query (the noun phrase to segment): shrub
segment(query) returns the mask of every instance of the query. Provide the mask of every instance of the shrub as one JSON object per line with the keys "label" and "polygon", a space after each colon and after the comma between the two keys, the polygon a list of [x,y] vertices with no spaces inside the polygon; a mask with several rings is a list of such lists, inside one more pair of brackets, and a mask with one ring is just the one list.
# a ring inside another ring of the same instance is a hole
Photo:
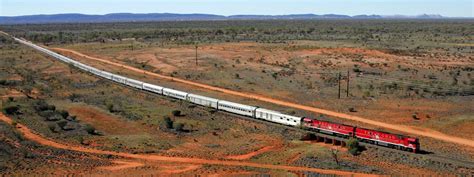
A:
{"label": "shrub", "polygon": [[349,153],[355,156],[360,154],[361,148],[359,144],[359,141],[357,139],[353,138],[352,138],[347,141],[347,146],[349,150]]}
{"label": "shrub", "polygon": [[418,113],[413,113],[412,116],[413,119],[418,120],[420,119],[417,114]]}
{"label": "shrub", "polygon": [[68,117],[69,115],[69,113],[67,111],[63,110],[59,111],[59,112],[64,119]]}
{"label": "shrub", "polygon": [[65,125],[66,127],[67,121],[62,120],[62,121],[57,122],[57,124],[60,128],[64,128]]}
{"label": "shrub", "polygon": [[278,73],[274,72],[276,73],[272,73],[272,77],[275,79],[277,79],[278,75]]}
{"label": "shrub", "polygon": [[181,132],[185,131],[184,130],[184,124],[182,123],[177,123],[175,127],[175,130]]}
{"label": "shrub", "polygon": [[181,111],[179,110],[173,110],[172,113],[173,116],[181,116]]}
{"label": "shrub", "polygon": [[54,105],[50,105],[48,104],[43,100],[39,100],[41,101],[37,101],[34,106],[35,110],[37,111],[41,111],[52,110],[52,111],[56,110],[56,107]]}
{"label": "shrub", "polygon": [[47,125],[49,126],[48,127],[52,132],[57,133],[58,131],[58,129],[56,125],[57,124],[51,123]]}
{"label": "shrub", "polygon": [[19,110],[19,106],[6,106],[8,107],[4,107],[4,112],[9,115],[14,115],[20,113],[18,112]]}
{"label": "shrub", "polygon": [[87,123],[84,127],[84,130],[86,130],[86,132],[92,135],[97,135],[97,131],[96,130],[92,125],[88,124]]}
{"label": "shrub", "polygon": [[44,111],[38,112],[38,116],[39,115],[45,118],[51,117],[56,114],[56,112],[48,110]]}
{"label": "shrub", "polygon": [[164,121],[165,125],[166,128],[171,129],[173,128],[173,123],[174,123],[171,119],[170,117],[164,117]]}
{"label": "shrub", "polygon": [[69,100],[73,102],[77,101],[80,97],[81,96],[75,93],[72,94],[68,96]]}
{"label": "shrub", "polygon": [[109,112],[113,113],[118,112],[122,112],[122,110],[120,106],[115,104],[114,104],[110,103],[112,104],[107,104],[107,108],[109,111]]}

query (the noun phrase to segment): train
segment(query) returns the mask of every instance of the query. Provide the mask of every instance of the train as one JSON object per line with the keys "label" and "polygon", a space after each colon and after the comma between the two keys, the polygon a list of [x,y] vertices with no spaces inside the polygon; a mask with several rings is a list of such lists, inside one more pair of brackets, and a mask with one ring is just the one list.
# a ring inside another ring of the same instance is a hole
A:
{"label": "train", "polygon": [[140,81],[101,70],[84,64],[24,40],[13,37],[17,41],[31,47],[51,56],[61,61],[74,66],[82,70],[93,74],[99,77],[110,80],[117,83],[126,85],[134,88],[188,102],[202,106],[239,115],[284,125],[294,127],[325,134],[346,138],[355,138],[363,142],[374,144],[387,147],[416,153],[420,151],[420,144],[418,138],[401,135],[375,130],[348,125],[305,117],[289,115],[277,111],[261,108],[257,106],[252,106],[195,94]]}

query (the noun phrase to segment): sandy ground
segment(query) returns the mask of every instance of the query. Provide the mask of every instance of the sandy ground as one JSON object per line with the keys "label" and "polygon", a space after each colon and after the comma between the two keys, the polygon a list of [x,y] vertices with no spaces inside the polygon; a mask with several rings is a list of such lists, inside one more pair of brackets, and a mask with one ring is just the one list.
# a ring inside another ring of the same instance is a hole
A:
{"label": "sandy ground", "polygon": [[69,49],[53,48],[53,50],[67,54],[82,57],[101,62],[133,71],[144,74],[185,84],[201,88],[228,94],[257,100],[284,106],[313,112],[341,118],[360,122],[376,126],[416,135],[428,137],[447,142],[450,142],[471,147],[474,147],[474,141],[472,140],[462,138],[444,134],[430,129],[393,124],[376,121],[357,116],[337,112],[333,111],[299,104],[263,96],[252,93],[240,92],[228,89],[208,85],[178,78],[163,75],[136,68],[123,64],[100,58],[89,56]]}
{"label": "sandy ground", "polygon": [[[272,169],[276,170],[297,171],[305,171],[323,174],[329,174],[347,176],[378,176],[376,175],[350,172],[334,170],[330,170],[302,167],[281,165],[261,164],[250,162],[239,161],[223,160],[216,160],[193,158],[173,157],[145,154],[134,154],[119,152],[115,152],[95,149],[59,143],[45,138],[33,132],[27,127],[21,124],[17,124],[16,129],[23,134],[25,138],[43,145],[61,149],[89,153],[107,155],[111,155],[130,159],[150,161],[154,161],[171,162],[189,164],[195,164],[195,166],[189,166],[183,169],[186,171],[198,168],[196,165],[201,165],[205,164],[210,165],[239,166]],[[142,165],[141,163],[119,160],[121,161],[113,161],[118,165],[106,167],[102,167],[103,169],[114,170],[118,170],[126,168],[138,167]],[[2,113],[0,116],[0,120],[12,125],[13,120]]]}

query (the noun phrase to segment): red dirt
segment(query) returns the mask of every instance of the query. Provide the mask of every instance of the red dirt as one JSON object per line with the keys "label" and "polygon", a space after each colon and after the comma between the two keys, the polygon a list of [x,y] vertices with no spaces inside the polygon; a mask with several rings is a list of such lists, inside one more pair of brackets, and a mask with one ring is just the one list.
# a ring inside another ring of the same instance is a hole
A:
{"label": "red dirt", "polygon": [[267,152],[274,149],[276,147],[272,146],[266,146],[260,149],[246,154],[238,155],[233,155],[225,157],[226,159],[241,160],[249,159],[254,156]]}
{"label": "red dirt", "polygon": [[175,165],[171,166],[161,166],[161,167],[166,169],[159,172],[161,173],[165,173],[172,174],[183,173],[188,171],[192,171],[197,169],[203,166],[201,165],[194,165],[180,166]]}
{"label": "red dirt", "polygon": [[308,106],[281,100],[279,100],[263,96],[251,93],[240,92],[199,83],[182,79],[172,77],[154,73],[111,61],[95,57],[88,56],[73,50],[58,48],[52,48],[53,50],[58,51],[69,53],[78,56],[98,61],[120,67],[133,71],[156,77],[190,85],[210,90],[229,94],[246,98],[248,98],[276,104],[299,109],[313,112],[327,115],[337,117],[345,119],[357,121],[389,129],[395,130],[420,136],[424,136],[448,142],[474,147],[474,141],[444,134],[443,133],[426,130],[416,129],[412,127],[401,125],[396,125],[372,120],[357,116],[332,111]]}
{"label": "red dirt", "polygon": [[[107,155],[119,156],[119,157],[136,159],[154,161],[161,161],[194,164],[222,165],[227,166],[243,166],[261,168],[280,170],[295,171],[306,171],[324,174],[330,174],[348,176],[379,176],[377,175],[367,174],[333,170],[320,169],[304,167],[293,166],[277,165],[265,164],[261,164],[250,162],[233,161],[219,160],[214,160],[194,158],[174,157],[144,154],[133,154],[121,152],[117,152],[102,150],[95,149],[84,147],[77,146],[58,143],[54,141],[45,138],[41,136],[34,133],[27,127],[21,124],[17,124],[15,128],[24,135],[25,138],[43,145],[61,149],[89,153]],[[12,119],[6,116],[2,113],[0,113],[0,120],[12,125]]]}
{"label": "red dirt", "polygon": [[302,154],[303,153],[299,152],[297,153],[287,160],[287,163],[290,164],[291,164],[300,158]]}
{"label": "red dirt", "polygon": [[216,177],[227,176],[225,177],[232,176],[251,176],[251,175],[256,173],[252,172],[242,171],[240,172],[223,172],[219,173],[219,172],[217,173],[208,175],[208,177]]}
{"label": "red dirt", "polygon": [[75,106],[68,109],[71,114],[77,116],[79,120],[94,125],[98,129],[104,131],[105,133],[117,135],[126,135],[131,133],[129,132],[139,132],[144,130],[138,126],[135,126],[136,123],[134,122],[123,120],[112,116],[108,114],[95,109],[95,108],[87,106]]}
{"label": "red dirt", "polygon": [[136,162],[122,161],[116,160],[111,162],[119,165],[108,166],[102,167],[97,168],[99,169],[113,171],[121,170],[123,169],[139,167],[144,166],[144,165],[145,164]]}

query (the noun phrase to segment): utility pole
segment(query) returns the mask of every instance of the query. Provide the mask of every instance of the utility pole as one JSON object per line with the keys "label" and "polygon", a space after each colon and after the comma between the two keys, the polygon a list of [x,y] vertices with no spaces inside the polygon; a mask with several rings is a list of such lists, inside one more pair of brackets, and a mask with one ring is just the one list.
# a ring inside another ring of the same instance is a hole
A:
{"label": "utility pole", "polygon": [[348,68],[347,73],[347,85],[346,92],[346,96],[349,97],[349,90],[350,86],[349,88],[350,80],[350,71]]}
{"label": "utility pole", "polygon": [[198,60],[197,51],[198,47],[199,46],[195,45],[195,55],[196,67],[198,64]]}
{"label": "utility pole", "polygon": [[340,83],[341,79],[341,72],[339,72],[338,75],[338,99],[342,98],[341,97],[341,81]]}

